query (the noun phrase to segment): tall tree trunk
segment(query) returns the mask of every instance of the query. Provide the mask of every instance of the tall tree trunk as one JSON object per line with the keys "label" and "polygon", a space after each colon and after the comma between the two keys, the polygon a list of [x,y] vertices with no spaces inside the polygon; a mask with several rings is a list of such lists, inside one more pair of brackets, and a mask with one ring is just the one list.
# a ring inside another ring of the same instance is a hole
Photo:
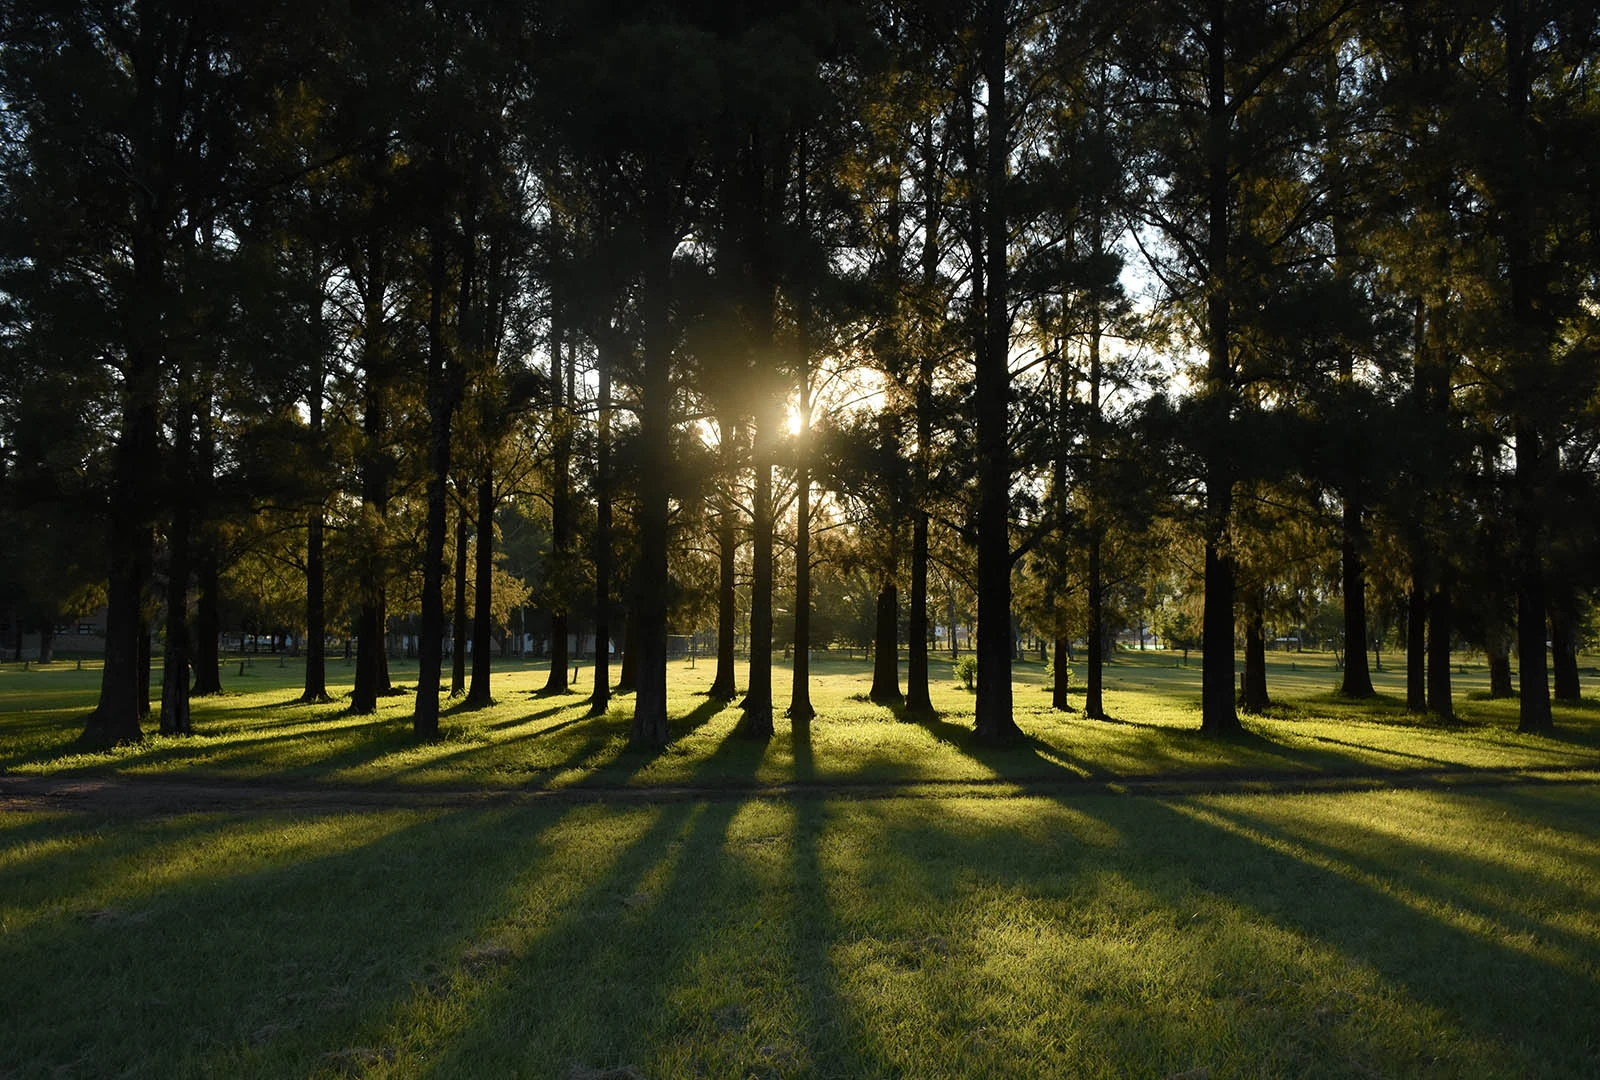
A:
{"label": "tall tree trunk", "polygon": [[47,617],[39,622],[39,648],[38,663],[42,665],[53,663],[54,659],[54,643],[56,635],[54,619]]}
{"label": "tall tree trunk", "polygon": [[755,486],[752,518],[753,546],[748,687],[744,701],[741,730],[748,735],[764,739],[773,733],[772,672],[773,524],[772,460],[768,446],[773,437],[771,415],[762,415],[756,419],[754,444]]}
{"label": "tall tree trunk", "polygon": [[1441,582],[1428,599],[1428,633],[1427,710],[1437,716],[1448,719],[1453,717],[1450,653],[1453,630],[1453,612],[1449,585]]}
{"label": "tall tree trunk", "polygon": [[597,394],[596,465],[595,478],[596,518],[593,557],[595,572],[595,645],[593,689],[590,700],[590,711],[597,715],[604,714],[610,705],[610,669],[612,528],[611,449],[611,353],[616,343],[612,330],[608,327],[598,344],[596,359]]}
{"label": "tall tree trunk", "polygon": [[144,671],[140,673],[141,645],[147,632],[142,610],[154,555],[152,479],[158,475],[158,407],[160,396],[162,278],[166,259],[151,227],[136,229],[133,241],[134,298],[130,306],[131,339],[122,405],[122,423],[113,455],[113,480],[108,493],[107,546],[109,556],[105,650],[99,701],[84,730],[84,742],[93,745],[132,743],[142,740],[141,718],[148,712],[148,645],[143,645]]}
{"label": "tall tree trunk", "polygon": [[1550,606],[1550,614],[1554,695],[1556,700],[1570,702],[1581,701],[1581,690],[1577,658],[1578,638],[1578,624],[1574,599],[1569,590],[1564,592],[1558,601]]}
{"label": "tall tree trunk", "polygon": [[723,416],[719,422],[721,436],[722,480],[719,495],[717,535],[719,556],[718,619],[718,638],[716,674],[708,695],[715,699],[729,702],[737,695],[735,646],[737,627],[736,586],[736,564],[737,542],[735,527],[736,504],[732,493],[737,460],[736,447],[740,439],[737,422]]}
{"label": "tall tree trunk", "polygon": [[1365,535],[1361,509],[1355,501],[1352,488],[1347,486],[1345,490],[1342,523],[1342,580],[1344,599],[1345,662],[1341,692],[1345,697],[1366,698],[1374,694],[1367,657],[1367,626],[1362,548]]}
{"label": "tall tree trunk", "polygon": [[1546,732],[1553,729],[1546,651],[1547,631],[1544,574],[1541,546],[1540,475],[1543,469],[1541,441],[1531,422],[1518,423],[1515,440],[1515,515],[1517,531],[1517,566],[1518,570],[1517,615],[1519,706],[1519,732]]}
{"label": "tall tree trunk", "polygon": [[494,512],[496,503],[490,463],[485,461],[484,472],[477,483],[475,592],[472,634],[472,668],[471,687],[465,702],[472,707],[482,707],[491,704],[492,616]]}
{"label": "tall tree trunk", "polygon": [[1070,676],[1070,646],[1068,638],[1063,634],[1055,637],[1053,645],[1052,674],[1052,708],[1059,711],[1073,711],[1069,698]]}
{"label": "tall tree trunk", "polygon": [[1253,588],[1246,592],[1245,602],[1246,636],[1242,704],[1245,711],[1255,714],[1263,713],[1270,705],[1265,666],[1265,652],[1263,600],[1259,589]]}
{"label": "tall tree trunk", "polygon": [[[1226,283],[1230,273],[1231,136],[1232,110],[1227,96],[1225,0],[1211,0],[1206,48],[1207,60],[1208,125],[1205,167],[1208,196],[1208,238],[1206,255],[1211,282],[1207,299],[1208,356],[1205,388],[1222,418],[1230,419],[1236,391],[1231,346],[1231,312]],[[1235,699],[1234,596],[1236,567],[1227,541],[1232,513],[1234,471],[1224,449],[1212,448],[1206,466],[1206,520],[1203,618],[1202,731],[1208,734],[1231,734],[1241,730]]]}
{"label": "tall tree trunk", "polygon": [[1542,543],[1546,461],[1544,442],[1539,429],[1545,385],[1551,377],[1536,291],[1532,201],[1541,136],[1533,134],[1529,109],[1533,88],[1531,65],[1537,31],[1527,11],[1527,0],[1507,0],[1503,10],[1509,131],[1503,132],[1502,161],[1510,167],[1510,179],[1499,210],[1505,235],[1511,323],[1518,346],[1511,377],[1515,452],[1514,507],[1517,541],[1519,688],[1519,732],[1549,732],[1553,727],[1545,646],[1547,623]]}
{"label": "tall tree trunk", "polygon": [[467,617],[468,544],[469,516],[465,501],[465,494],[457,484],[458,499],[454,536],[453,583],[453,597],[451,623],[452,649],[452,673],[450,697],[457,697],[466,692],[466,659],[468,651],[469,629]]}
{"label": "tall tree trunk", "polygon": [[1008,280],[1007,172],[1010,143],[1010,123],[1005,82],[1008,27],[1005,0],[986,0],[980,31],[983,71],[987,94],[987,136],[983,175],[983,289],[974,274],[973,302],[984,319],[976,353],[975,403],[980,491],[978,513],[978,664],[975,732],[980,739],[999,742],[1019,734],[1012,709],[1010,600],[1011,553],[1009,536],[1011,468],[1008,423],[1010,318]]}
{"label": "tall tree trunk", "polygon": [[188,588],[190,576],[191,490],[194,405],[188,372],[180,371],[178,379],[178,404],[173,426],[174,467],[171,474],[176,487],[170,495],[172,518],[168,533],[169,562],[162,690],[159,725],[163,734],[190,734],[192,730],[190,711],[190,639],[188,613]]}
{"label": "tall tree trunk", "polygon": [[[383,446],[387,425],[384,397],[389,366],[385,310],[386,277],[381,243],[376,233],[369,238],[364,257],[362,348],[363,403],[361,469],[362,514],[365,524],[381,528],[388,506],[388,463]],[[359,606],[356,625],[357,646],[354,684],[349,712],[362,716],[375,713],[377,697],[389,691],[385,635],[385,559],[375,540],[359,552],[358,586]]]}
{"label": "tall tree trunk", "polygon": [[[564,411],[563,402],[565,327],[558,322],[552,326],[550,343],[552,418],[556,431],[552,468],[552,550],[555,563],[564,570],[568,565],[570,542],[570,471],[571,415],[570,408]],[[544,693],[565,693],[568,689],[570,662],[568,639],[570,631],[567,600],[564,593],[555,598],[551,618],[552,622],[550,667]]]}
{"label": "tall tree trunk", "polygon": [[443,333],[443,306],[446,278],[444,241],[437,230],[431,238],[430,297],[428,332],[427,393],[429,417],[429,471],[426,490],[427,509],[418,651],[418,678],[413,720],[414,734],[421,739],[437,739],[439,732],[439,706],[444,628],[443,594],[444,555],[451,442],[451,421],[454,402],[450,387],[451,373]]}
{"label": "tall tree trunk", "polygon": [[634,745],[663,746],[668,742],[666,668],[668,562],[668,469],[672,415],[670,370],[672,345],[669,307],[672,253],[677,243],[668,226],[667,183],[655,176],[650,194],[652,220],[640,301],[644,327],[644,356],[639,425],[639,561],[633,580],[638,646],[637,686],[630,740]]}
{"label": "tall tree trunk", "polygon": [[[773,734],[772,659],[774,578],[774,521],[773,470],[779,415],[770,387],[768,368],[775,345],[774,321],[775,287],[763,239],[761,252],[754,258],[754,291],[749,314],[757,350],[755,379],[757,403],[753,426],[754,493],[752,511],[752,564],[749,673],[740,731],[755,738],[767,738]],[[763,220],[759,227],[763,230],[769,223]]]}
{"label": "tall tree trunk", "polygon": [[1497,699],[1509,698],[1516,695],[1511,674],[1510,652],[1507,640],[1498,634],[1492,632],[1485,644],[1490,680],[1489,697]]}
{"label": "tall tree trunk", "polygon": [[877,598],[874,643],[874,674],[869,696],[872,701],[882,704],[901,704],[903,700],[898,684],[898,592],[892,576],[886,576],[881,582]]}
{"label": "tall tree trunk", "polygon": [[[919,351],[915,396],[917,452],[915,466],[913,524],[906,708],[909,713],[926,715],[933,712],[929,688],[929,649],[930,625],[928,587],[929,517],[927,507],[932,498],[933,376],[935,349],[926,333],[918,345]],[[923,291],[930,295],[937,288],[941,257],[939,231],[942,206],[941,161],[935,150],[936,131],[933,119],[925,125],[922,141],[924,170],[921,269]]]}
{"label": "tall tree trunk", "polygon": [[911,596],[908,633],[908,675],[905,705],[908,713],[926,715],[933,713],[929,687],[929,649],[930,623],[928,611],[928,514],[920,507],[914,511],[911,569]]}
{"label": "tall tree trunk", "polygon": [[[306,593],[305,611],[307,645],[302,702],[321,703],[329,700],[326,688],[325,659],[326,620],[325,601],[324,520],[325,496],[319,485],[315,503],[307,517]],[[319,287],[311,303],[308,320],[311,331],[311,369],[307,395],[308,415],[308,436],[319,461],[324,453],[324,427],[323,420],[326,374],[325,368],[326,346],[324,330],[322,280],[323,264],[319,247],[313,245],[311,257],[312,275]],[[210,412],[209,385],[201,407],[202,418]],[[203,483],[209,483],[210,464],[202,461]],[[203,680],[205,670],[203,658],[198,658]]]}
{"label": "tall tree trunk", "polygon": [[218,593],[220,586],[214,540],[208,536],[200,542],[196,564],[196,598],[193,696],[213,695],[222,693],[219,650],[220,622]]}
{"label": "tall tree trunk", "polygon": [[147,718],[150,711],[150,677],[153,652],[153,633],[149,617],[141,616],[137,646],[136,680],[137,686],[137,703],[141,721]]}
{"label": "tall tree trunk", "polygon": [[811,617],[810,555],[810,475],[808,458],[810,425],[810,384],[808,358],[802,357],[801,385],[801,432],[797,454],[797,522],[795,564],[796,577],[793,650],[793,683],[788,716],[793,724],[805,724],[816,714],[809,697],[810,626]]}
{"label": "tall tree trunk", "polygon": [[630,605],[624,614],[623,646],[618,678],[615,688],[616,694],[633,693],[637,691],[638,651],[638,623],[634,608]]}

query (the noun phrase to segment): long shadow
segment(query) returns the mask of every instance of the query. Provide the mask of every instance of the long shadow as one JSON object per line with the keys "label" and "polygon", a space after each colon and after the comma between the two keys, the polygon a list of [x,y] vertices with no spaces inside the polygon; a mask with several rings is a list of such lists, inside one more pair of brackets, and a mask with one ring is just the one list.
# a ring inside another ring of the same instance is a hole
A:
{"label": "long shadow", "polygon": [[[840,938],[840,928],[832,910],[820,849],[826,826],[826,806],[821,796],[803,795],[793,801],[792,862],[793,889],[787,911],[791,924],[792,962],[798,994],[801,1031],[812,1071],[822,1076],[875,1075],[887,1069],[883,1061],[863,1062],[846,1058],[847,1048],[863,1046],[866,1040],[840,1003],[839,973],[830,955],[830,945]],[[797,783],[815,783],[816,773],[809,722],[791,728],[794,776]]]}
{"label": "long shadow", "polygon": [[[642,1069],[655,1076],[654,1061],[686,1033],[696,1040],[696,1068],[714,1075],[744,1075],[764,1064],[787,1060],[767,1031],[762,1012],[771,987],[727,982],[727,975],[748,965],[749,935],[761,943],[770,923],[762,917],[772,885],[762,875],[763,847],[754,843],[755,864],[730,856],[733,823],[747,803],[730,801],[676,802],[651,810],[659,819],[582,898],[569,903],[467,1012],[467,1022],[429,1062],[425,1076],[484,1072],[559,1076]],[[728,705],[710,701],[679,723],[698,727]],[[528,1015],[537,1016],[541,1039],[515,1037]],[[738,752],[733,757],[753,770],[758,762]],[[767,806],[762,813],[782,813],[781,808]]]}
{"label": "long shadow", "polygon": [[[7,934],[7,956],[13,970],[51,972],[0,1016],[0,1036],[9,1064],[44,1073],[63,1067],[82,1074],[223,1075],[238,1072],[240,1058],[274,1047],[283,1073],[307,1076],[329,1067],[326,1054],[357,1043],[373,1012],[426,977],[427,968],[447,955],[463,924],[482,920],[487,902],[500,898],[502,880],[550,852],[545,832],[506,812],[470,810],[441,815],[354,814],[185,817],[153,830],[146,823],[112,825],[126,872],[107,877],[113,866],[89,876],[89,898],[61,900],[45,919]],[[158,1002],[108,1035],[106,1016],[97,1005],[111,985],[133,1002]],[[59,891],[63,867],[39,867]],[[547,809],[533,821],[554,825],[559,817]],[[172,935],[181,930],[185,947],[172,949]],[[300,858],[286,837],[308,853]]]}

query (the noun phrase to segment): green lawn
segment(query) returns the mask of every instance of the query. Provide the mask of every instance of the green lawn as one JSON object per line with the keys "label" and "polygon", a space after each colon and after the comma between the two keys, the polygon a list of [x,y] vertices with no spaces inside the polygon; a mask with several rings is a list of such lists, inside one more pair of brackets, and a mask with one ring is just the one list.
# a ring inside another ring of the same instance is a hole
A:
{"label": "green lawn", "polygon": [[[495,677],[496,705],[478,711],[447,710],[440,742],[418,746],[410,734],[411,694],[384,699],[377,717],[348,717],[342,700],[326,707],[295,704],[302,674],[295,661],[258,660],[240,677],[236,661],[226,669],[226,697],[196,700],[194,738],[149,737],[143,744],[106,753],[78,754],[73,745],[97,693],[98,670],[0,670],[0,772],[43,774],[82,773],[443,787],[537,788],[788,783],[1001,783],[1201,774],[1243,776],[1467,768],[1564,769],[1600,767],[1600,711],[1588,704],[1558,708],[1556,737],[1522,736],[1515,731],[1516,703],[1472,696],[1487,680],[1481,671],[1458,676],[1460,726],[1421,724],[1402,710],[1397,670],[1380,674],[1381,699],[1357,705],[1338,699],[1329,656],[1273,653],[1269,686],[1279,702],[1268,716],[1246,718],[1247,737],[1221,741],[1198,736],[1198,666],[1182,667],[1168,654],[1123,652],[1108,670],[1108,724],[1050,710],[1044,666],[1036,661],[1016,665],[1017,720],[1029,738],[1015,747],[987,750],[971,745],[972,696],[950,678],[948,661],[934,662],[936,721],[908,722],[896,711],[865,701],[871,670],[863,661],[818,659],[812,698],[819,711],[804,754],[798,756],[786,721],[767,746],[728,739],[739,712],[705,697],[713,665],[673,662],[670,673],[673,744],[663,753],[643,753],[625,747],[632,697],[618,697],[606,717],[589,717],[584,694],[543,697],[544,665],[503,665]],[[330,666],[336,695],[347,692],[350,668],[338,661]],[[775,700],[788,703],[788,669],[775,671]],[[415,678],[403,662],[393,671],[397,684]]]}
{"label": "green lawn", "polygon": [[[442,742],[413,745],[407,696],[388,699],[377,719],[291,703],[301,672],[270,659],[227,670],[230,696],[196,704],[196,735],[86,756],[71,749],[97,688],[98,671],[0,669],[0,772],[49,777],[109,775],[153,785],[184,779],[294,786],[302,801],[262,812],[142,813],[136,803],[0,813],[0,962],[9,990],[0,1017],[0,1077],[430,1076],[631,1077],[1595,1077],[1600,1063],[1600,724],[1589,705],[1560,708],[1555,738],[1518,736],[1513,703],[1474,699],[1481,671],[1459,677],[1461,725],[1417,724],[1391,699],[1360,708],[1337,700],[1327,657],[1274,655],[1271,689],[1284,701],[1237,740],[1198,736],[1198,673],[1163,654],[1122,654],[1110,672],[1112,724],[1049,712],[1041,663],[1018,665],[1019,746],[987,749],[969,739],[972,699],[938,666],[938,721],[914,723],[861,700],[871,675],[863,662],[820,660],[812,728],[755,744],[733,734],[737,710],[708,704],[709,664],[672,668],[674,745],[657,754],[626,750],[628,697],[608,717],[586,718],[582,696],[541,697],[542,666],[502,672],[494,708],[447,714]],[[535,788],[594,794],[426,805],[428,790]],[[1139,786],[1131,778],[1237,781],[1277,777],[1260,795]],[[385,808],[342,806],[316,792],[357,786],[384,797]],[[1376,788],[1292,793],[1331,771]],[[1419,769],[1452,783],[1415,786]]]}
{"label": "green lawn", "polygon": [[49,814],[0,814],[0,955],[10,991],[0,1018],[0,1072],[20,1076],[826,1076],[1593,1077],[1600,1068],[1600,845],[1595,784],[1467,790],[1188,797],[764,798],[451,810],[188,816],[132,822]]}

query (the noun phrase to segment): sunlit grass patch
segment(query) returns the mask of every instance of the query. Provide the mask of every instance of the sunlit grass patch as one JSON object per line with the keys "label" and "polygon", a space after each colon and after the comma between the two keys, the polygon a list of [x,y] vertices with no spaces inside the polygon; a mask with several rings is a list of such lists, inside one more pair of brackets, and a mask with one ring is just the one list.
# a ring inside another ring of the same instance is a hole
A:
{"label": "sunlit grass patch", "polygon": [[[603,716],[590,716],[587,693],[543,695],[544,665],[506,662],[496,670],[494,704],[479,710],[446,700],[439,740],[419,743],[410,732],[411,694],[385,697],[374,716],[350,716],[343,699],[327,705],[300,705],[297,664],[259,663],[250,677],[227,679],[228,695],[195,700],[195,736],[178,739],[151,734],[139,745],[86,754],[74,746],[98,676],[90,672],[0,670],[0,697],[11,711],[0,714],[0,768],[13,773],[56,774],[86,772],[316,784],[510,788],[728,786],[783,784],[1063,782],[1157,776],[1282,776],[1466,769],[1544,769],[1600,766],[1600,709],[1559,705],[1556,738],[1518,734],[1514,703],[1457,698],[1463,722],[1446,726],[1406,713],[1392,695],[1361,703],[1338,697],[1332,660],[1320,654],[1270,654],[1274,706],[1265,716],[1245,716],[1246,737],[1218,740],[1198,735],[1198,666],[1184,667],[1169,654],[1122,651],[1107,669],[1107,722],[1050,709],[1044,665],[1035,659],[1015,664],[1016,716],[1028,738],[1010,747],[982,747],[971,739],[973,697],[950,676],[948,658],[934,659],[934,717],[920,717],[863,700],[872,675],[866,662],[817,655],[810,694],[819,714],[800,744],[781,715],[774,739],[762,744],[732,737],[740,709],[706,697],[714,664],[673,662],[669,686],[671,744],[660,752],[629,749],[631,696],[618,696]],[[790,670],[775,669],[774,700],[788,701]],[[350,673],[337,660],[330,668],[335,694],[345,690]],[[413,672],[396,662],[396,681]]]}

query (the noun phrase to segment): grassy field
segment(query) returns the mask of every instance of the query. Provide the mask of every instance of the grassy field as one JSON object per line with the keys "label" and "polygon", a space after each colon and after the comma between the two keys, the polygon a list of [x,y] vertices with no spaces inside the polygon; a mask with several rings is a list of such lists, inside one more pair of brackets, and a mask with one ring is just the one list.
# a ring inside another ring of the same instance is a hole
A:
{"label": "grassy field", "polygon": [[[705,698],[713,665],[673,662],[670,675],[673,744],[663,753],[629,751],[626,744],[632,697],[616,697],[609,715],[590,718],[584,693],[542,697],[544,665],[504,665],[495,678],[496,705],[483,710],[448,709],[440,742],[419,746],[410,735],[411,694],[382,699],[377,716],[349,717],[344,700],[325,706],[295,704],[302,673],[294,661],[256,660],[240,677],[237,662],[227,667],[224,696],[195,701],[195,738],[150,737],[142,744],[105,753],[77,754],[73,744],[98,691],[98,670],[47,670],[0,669],[0,772],[43,774],[87,773],[284,782],[452,787],[536,788],[797,783],[995,783],[1181,775],[1261,776],[1466,768],[1586,768],[1600,766],[1600,711],[1589,704],[1558,707],[1556,737],[1526,737],[1515,732],[1516,702],[1483,700],[1486,675],[1466,665],[1458,679],[1460,725],[1422,724],[1402,710],[1401,672],[1383,672],[1377,702],[1355,704],[1339,699],[1330,656],[1273,653],[1268,682],[1278,704],[1265,716],[1246,718],[1247,736],[1223,741],[1198,736],[1199,666],[1183,667],[1169,654],[1125,652],[1108,669],[1106,703],[1114,723],[1050,710],[1044,665],[1036,661],[1016,665],[1016,714],[1027,739],[1015,747],[988,750],[969,739],[973,696],[950,677],[948,661],[934,662],[935,719],[908,723],[897,711],[865,701],[871,670],[865,662],[821,659],[814,664],[813,700],[819,712],[802,755],[785,721],[768,745],[729,739],[739,710]],[[333,693],[347,694],[350,668],[337,662],[329,667]],[[789,672],[775,672],[775,700],[788,702]],[[401,663],[393,671],[401,686],[416,672]]]}
{"label": "grassy field", "polygon": [[[820,662],[812,729],[755,744],[732,735],[736,709],[708,705],[709,665],[673,666],[673,746],[654,755],[625,750],[628,697],[607,717],[585,718],[582,696],[539,697],[540,667],[503,673],[492,709],[447,714],[445,740],[418,748],[409,739],[410,697],[389,698],[376,719],[290,703],[301,672],[270,659],[227,670],[230,695],[196,704],[197,736],[86,756],[71,749],[99,672],[0,669],[0,772],[41,778],[106,777],[148,790],[195,778],[245,789],[289,785],[310,796],[289,809],[141,813],[129,806],[0,812],[0,962],[9,990],[0,1018],[0,1076],[524,1076],[584,1080],[683,1077],[1595,1077],[1600,1062],[1600,722],[1588,705],[1560,709],[1555,738],[1518,736],[1513,703],[1477,699],[1482,673],[1459,676],[1461,725],[1416,724],[1390,698],[1360,709],[1339,701],[1326,657],[1275,655],[1271,689],[1284,701],[1237,740],[1198,737],[1198,671],[1161,654],[1123,654],[1111,671],[1110,724],[1049,712],[1042,664],[1018,666],[1019,747],[987,750],[968,739],[972,698],[938,668],[938,721],[914,723],[861,700],[871,675],[862,662]],[[429,791],[553,791],[538,801],[430,805]],[[385,805],[349,808],[314,797],[358,785]],[[1261,793],[1216,793],[1203,781],[1271,777]],[[1348,775],[1352,790],[1302,791],[1301,778]],[[1138,787],[1146,777],[1199,781],[1194,790]]]}

